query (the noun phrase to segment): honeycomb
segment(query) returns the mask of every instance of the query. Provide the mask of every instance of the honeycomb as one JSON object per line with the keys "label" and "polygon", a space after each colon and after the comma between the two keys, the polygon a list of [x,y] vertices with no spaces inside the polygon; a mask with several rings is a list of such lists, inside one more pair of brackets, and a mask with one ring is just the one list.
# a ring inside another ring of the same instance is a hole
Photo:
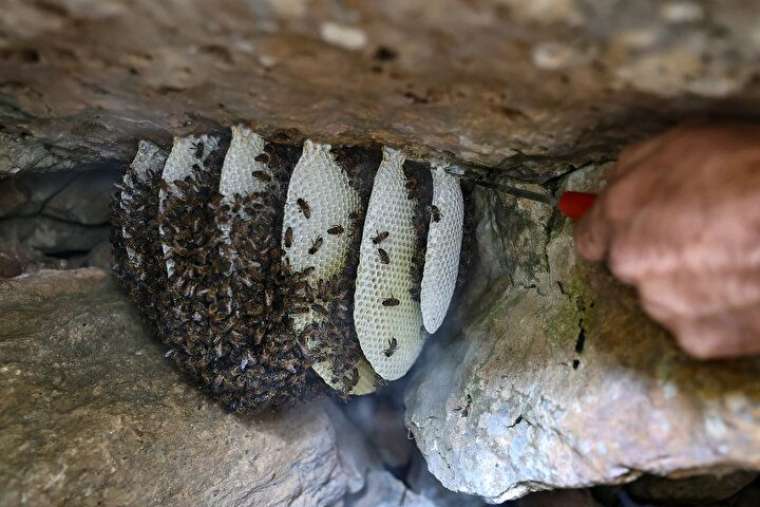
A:
{"label": "honeycomb", "polygon": [[[253,176],[254,171],[266,173],[272,179],[272,172],[264,162],[255,160],[262,155],[265,144],[264,139],[244,126],[234,126],[230,128],[232,133],[230,145],[225,155],[221,171],[219,186],[219,192],[223,197],[225,203],[232,204],[236,196],[246,196],[254,192],[267,192],[268,183]],[[228,221],[218,224],[225,243],[230,243],[230,229],[232,224]],[[242,217],[248,216],[243,208],[232,211]],[[230,252],[234,263],[238,253]]]}
{"label": "honeycomb", "polygon": [[[331,146],[306,140],[302,154],[291,176],[284,211],[282,245],[291,267],[295,272],[314,267],[305,279],[312,287],[316,287],[319,280],[329,280],[342,274],[349,256],[352,236],[358,233],[351,215],[361,211],[361,200],[359,194],[350,184],[348,176],[338,165],[330,152]],[[364,394],[374,391],[374,383],[371,368],[366,363],[359,368],[360,380],[351,393]],[[299,335],[309,323],[325,321],[325,317],[308,308],[308,313],[293,315],[294,331]],[[313,369],[331,387],[337,388],[332,381],[332,368],[326,361],[313,364]],[[288,248],[284,237],[289,227],[292,231],[292,243]],[[341,234],[329,234],[328,229],[338,225],[344,229]]]}
{"label": "honeycomb", "polygon": [[[420,304],[411,298],[410,291],[414,285],[412,273],[412,259],[417,247],[417,237],[414,219],[416,200],[408,198],[404,173],[402,168],[405,158],[400,152],[384,147],[383,160],[375,178],[364,225],[354,300],[354,319],[357,333],[363,352],[376,372],[386,380],[396,380],[408,371],[420,353],[424,338],[421,332],[422,322]],[[389,235],[377,245],[373,239],[386,230]],[[382,302],[390,298],[398,299],[398,305],[386,306]],[[388,254],[388,264],[384,263],[379,252],[380,247]]]}
{"label": "honeycomb", "polygon": [[[162,178],[168,189],[174,192],[180,191],[174,181],[191,177],[194,164],[203,164],[210,155],[219,146],[219,139],[213,136],[203,135],[199,136],[175,137],[171,152],[167,158],[163,169]],[[167,275],[171,277],[174,271],[174,263],[171,258],[171,247],[163,242],[162,249],[166,258]],[[159,209],[163,213],[167,192],[162,189],[159,193]],[[160,227],[159,232],[160,236],[166,236]]]}
{"label": "honeycomb", "polygon": [[229,202],[235,194],[246,195],[255,192],[265,191],[267,186],[265,182],[252,176],[254,171],[263,171],[267,173],[272,173],[264,163],[255,159],[263,153],[265,143],[264,139],[246,127],[234,125],[231,129],[232,136],[229,148],[225,156],[220,179],[219,192],[225,197],[225,201]]}
{"label": "honeycomb", "polygon": [[[138,180],[143,183],[147,182],[152,173],[158,174],[164,166],[167,157],[163,150],[151,142],[142,140],[139,143],[137,152],[131,164],[131,171],[126,171],[124,177],[123,184],[125,188],[130,188],[134,187]],[[137,269],[142,262],[140,255],[127,245],[126,250],[128,261],[132,265],[133,269]],[[129,192],[121,192],[120,206],[126,213],[133,204]],[[121,233],[126,240],[131,237],[124,226]]]}
{"label": "honeycomb", "polygon": [[200,135],[176,138],[169,155],[153,144],[142,140],[113,208],[116,275],[155,327],[157,335],[171,348],[166,354],[231,411],[260,410],[307,398],[327,385],[342,393],[358,395],[374,392],[379,377],[394,381],[407,373],[421,351],[427,331],[434,332],[441,324],[452,299],[462,249],[463,197],[457,180],[438,167],[429,172],[427,164],[407,162],[401,152],[384,147],[382,154],[374,147],[333,147],[308,141],[302,147],[266,141],[245,126],[235,126],[227,149],[227,136]]}
{"label": "honeycomb", "polygon": [[435,333],[442,323],[451,301],[456,284],[458,273],[463,231],[464,207],[462,192],[458,180],[439,167],[432,169],[433,183],[433,205],[437,211],[438,222],[434,211],[431,215],[430,227],[428,231],[427,247],[421,289],[421,307],[424,326],[428,333]]}
{"label": "honeycomb", "polygon": [[[288,227],[292,227],[292,246],[284,248],[292,268],[297,271],[313,266],[315,268],[307,278],[314,285],[320,278],[326,280],[339,273],[349,253],[350,239],[352,221],[349,215],[360,208],[360,199],[358,193],[350,186],[348,177],[335,162],[330,153],[330,145],[317,144],[307,140],[304,145],[303,153],[294,170],[290,180],[284,212],[283,227],[283,246],[285,233]],[[345,232],[339,235],[328,234],[326,230],[335,225],[344,226]],[[308,253],[322,237],[321,246],[312,254]],[[298,203],[299,198],[309,210],[303,211]]]}

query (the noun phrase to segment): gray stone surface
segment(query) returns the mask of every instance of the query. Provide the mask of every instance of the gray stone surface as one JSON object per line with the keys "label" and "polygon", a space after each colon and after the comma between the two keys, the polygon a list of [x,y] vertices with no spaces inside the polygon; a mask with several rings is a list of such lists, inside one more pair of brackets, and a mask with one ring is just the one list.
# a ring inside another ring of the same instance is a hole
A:
{"label": "gray stone surface", "polygon": [[218,0],[110,0],[84,1],[6,0],[0,24],[2,79],[0,109],[0,174],[29,168],[54,169],[105,159],[129,160],[139,137],[167,143],[172,135],[245,120],[263,133],[286,131],[296,138],[304,135],[331,142],[380,142],[420,154],[447,156],[528,177],[545,178],[591,160],[607,159],[624,143],[690,113],[718,110],[724,113],[757,114],[759,110],[760,5],[750,0],[728,0],[717,4],[708,0],[659,1],[555,0],[528,3],[520,0],[339,2],[328,0]]}
{"label": "gray stone surface", "polygon": [[[403,409],[397,406],[398,402],[383,396],[363,397],[353,399],[347,408],[349,417],[360,427],[367,438],[377,450],[380,459],[388,468],[403,468],[410,462],[414,449],[414,443],[408,438],[408,434],[403,421]],[[400,392],[396,395],[400,398],[402,394]]]}
{"label": "gray stone surface", "polygon": [[[54,132],[46,139],[30,136],[21,131],[11,133],[0,132],[0,178],[14,175],[26,170],[60,170],[72,168],[80,162],[87,159],[97,160],[97,154],[93,152],[81,151],[74,151],[49,145],[55,137]],[[18,106],[11,106],[7,103],[2,103],[0,108],[4,125],[31,120],[31,116],[21,112]],[[5,81],[3,96],[15,103],[14,91],[24,91],[23,85],[17,88],[14,83]],[[3,63],[3,69],[4,73],[9,70]]]}
{"label": "gray stone surface", "polygon": [[109,240],[110,230],[109,225],[93,226],[87,226],[41,216],[33,217],[17,217],[0,220],[0,241],[4,246],[11,247],[21,246],[47,254],[61,254],[73,252],[88,252],[98,244]]}
{"label": "gray stone surface", "polygon": [[102,242],[93,247],[92,249],[83,260],[83,267],[94,267],[102,269],[105,271],[110,271],[113,263],[112,246],[110,242]]}
{"label": "gray stone surface", "polygon": [[486,507],[487,504],[479,497],[454,492],[445,488],[429,471],[427,464],[422,456],[419,452],[415,452],[404,483],[406,483],[412,491],[434,503],[436,507]]}
{"label": "gray stone surface", "polygon": [[404,483],[395,478],[389,471],[378,469],[373,469],[367,475],[365,488],[354,496],[347,499],[346,507],[439,507],[436,503],[407,489]]}
{"label": "gray stone surface", "polygon": [[[347,498],[348,505],[372,507],[379,505],[395,506],[399,504],[408,506],[453,507],[484,507],[485,503],[478,497],[460,494],[446,489],[427,469],[427,465],[404,426],[402,401],[405,382],[399,381],[388,385],[372,396],[355,397],[343,406],[343,411],[364,437],[365,444],[347,442],[339,448],[353,450],[349,453],[353,462],[369,464],[362,469],[373,472],[369,477],[367,484],[361,491]],[[354,432],[346,432],[350,437],[356,437]],[[368,447],[370,452],[365,454]]]}
{"label": "gray stone surface", "polygon": [[28,202],[28,197],[25,191],[18,183],[18,178],[7,178],[4,180],[0,181],[0,218],[11,215],[16,212]]}
{"label": "gray stone surface", "polygon": [[163,359],[160,348],[147,336],[135,312],[103,271],[92,269],[67,271],[45,271],[0,283],[0,461],[0,505],[210,505],[303,506],[339,505],[345,494],[362,489],[366,464],[360,454],[354,461],[345,458],[338,447],[356,431],[328,401],[315,402],[283,413],[255,419],[230,416],[182,379]]}
{"label": "gray stone surface", "polygon": [[731,469],[760,469],[760,358],[732,361],[699,362],[680,352],[672,338],[642,314],[632,291],[617,284],[603,267],[576,261],[569,222],[552,214],[546,206],[516,200],[496,192],[479,191],[478,247],[480,263],[460,301],[449,332],[431,340],[406,394],[406,420],[433,474],[449,489],[482,495],[494,502],[549,488],[575,488],[604,483],[620,483],[636,479],[643,471],[663,476],[679,476]]}
{"label": "gray stone surface", "polygon": [[24,264],[21,259],[18,258],[14,251],[8,250],[4,251],[0,249],[0,279],[7,278],[13,278],[23,273],[24,269]]}
{"label": "gray stone surface", "polygon": [[[0,217],[11,216],[33,216],[39,214],[47,202],[60,192],[76,177],[77,173],[70,171],[59,170],[45,173],[29,171],[22,173],[12,178],[8,178],[0,181],[0,185],[3,189],[2,194],[8,194],[9,198],[7,204],[4,198],[0,203]],[[18,195],[14,200],[18,201],[14,206],[11,201],[11,192]]]}
{"label": "gray stone surface", "polygon": [[111,216],[111,204],[114,185],[120,179],[122,170],[115,168],[104,168],[100,170],[86,171],[77,174],[63,189],[53,196],[45,203],[41,213],[50,217],[86,225],[100,225],[109,223]]}
{"label": "gray stone surface", "polygon": [[110,270],[110,247],[102,247],[108,242],[110,225],[111,203],[115,184],[120,177],[121,170],[108,163],[99,166],[89,166],[76,171],[64,170],[43,172],[31,171],[0,180],[0,242],[4,251],[17,258],[26,269],[34,270],[36,266],[61,267],[73,267],[94,266]]}

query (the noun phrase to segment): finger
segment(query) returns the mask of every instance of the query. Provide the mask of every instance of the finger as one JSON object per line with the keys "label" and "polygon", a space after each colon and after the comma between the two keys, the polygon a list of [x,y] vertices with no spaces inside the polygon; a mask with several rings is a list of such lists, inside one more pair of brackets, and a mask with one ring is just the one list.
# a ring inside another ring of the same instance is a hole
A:
{"label": "finger", "polygon": [[756,303],[748,306],[697,319],[679,321],[673,324],[673,331],[680,346],[689,354],[702,359],[726,358],[760,354],[760,304]]}
{"label": "finger", "polygon": [[643,280],[637,285],[642,305],[651,316],[659,321],[692,319],[720,313],[735,308],[740,308],[751,304],[760,303],[760,269],[745,269],[727,272],[699,273],[683,270],[665,275],[660,275]]}
{"label": "finger", "polygon": [[742,178],[742,182],[756,190],[746,191],[725,189],[726,196],[718,195],[717,191],[711,195],[704,189],[696,188],[688,195],[675,193],[671,196],[643,206],[628,222],[616,228],[616,233],[609,244],[609,269],[625,282],[634,284],[659,276],[666,276],[670,273],[689,271],[695,274],[695,279],[709,272],[730,272],[760,266],[760,246],[757,239],[760,228],[760,209],[757,205],[756,188],[760,188],[760,169],[755,183],[751,178]]}
{"label": "finger", "polygon": [[602,260],[606,257],[610,238],[610,229],[611,225],[604,215],[604,205],[598,198],[592,209],[576,224],[574,231],[574,236],[577,250],[582,257],[591,261],[598,261]]}
{"label": "finger", "polygon": [[619,209],[618,202],[621,194],[616,190],[617,182],[632,171],[642,161],[657,151],[662,143],[663,135],[652,139],[626,147],[621,153],[618,161],[612,169],[606,175],[607,187],[600,195],[592,208],[578,224],[575,229],[576,246],[581,256],[592,261],[602,260],[606,257],[613,229],[613,221],[624,219],[626,213]]}
{"label": "finger", "polygon": [[614,167],[607,173],[606,177],[608,184],[610,184],[624,176],[635,167],[639,165],[643,160],[652,156],[661,146],[665,137],[661,135],[635,144],[629,145],[622,150]]}
{"label": "finger", "polygon": [[624,282],[634,284],[638,283],[654,274],[664,274],[681,271],[684,258],[690,255],[690,249],[701,236],[703,216],[695,213],[679,213],[672,205],[644,205],[630,216],[629,220],[616,229],[616,233],[609,246],[609,265],[612,272]]}

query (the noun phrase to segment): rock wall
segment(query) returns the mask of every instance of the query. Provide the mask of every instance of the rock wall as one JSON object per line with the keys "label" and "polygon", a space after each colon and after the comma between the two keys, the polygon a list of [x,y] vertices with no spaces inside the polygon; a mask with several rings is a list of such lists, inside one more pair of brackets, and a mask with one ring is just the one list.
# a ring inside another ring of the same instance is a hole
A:
{"label": "rock wall", "polygon": [[[210,400],[163,359],[163,349],[146,331],[132,306],[103,270],[89,268],[63,271],[45,270],[0,282],[0,383],[2,387],[0,406],[0,505],[106,505],[335,506],[461,507],[464,497],[446,491],[426,471],[417,457],[415,473],[407,485],[384,468],[407,468],[412,448],[399,412],[362,405],[363,417],[346,417],[339,403],[326,398],[257,418],[231,415]],[[379,446],[368,443],[380,433],[390,449],[405,448],[394,460],[375,451]],[[381,427],[370,424],[374,415],[394,422]],[[466,506],[478,507],[483,503],[469,497]],[[359,407],[347,406],[349,415]]]}
{"label": "rock wall", "polygon": [[115,184],[121,180],[121,169],[108,163],[72,170],[63,170],[41,173],[29,170],[0,182],[0,276],[9,277],[44,267],[61,269],[91,266],[109,270],[111,265],[110,238],[111,202]]}
{"label": "rock wall", "polygon": [[0,382],[4,387],[0,402],[0,505],[295,505],[307,507],[337,505],[347,493],[358,493],[364,486],[364,476],[371,461],[363,455],[361,438],[342,446],[356,431],[327,400],[259,419],[229,416],[183,379],[163,360],[161,348],[146,334],[137,315],[104,272],[93,268],[69,271],[46,271],[2,283],[0,287]]}
{"label": "rock wall", "polygon": [[758,113],[759,4],[750,0],[706,1],[667,1],[549,0],[536,3],[516,0],[347,2],[292,0],[220,1],[186,0],[5,0],[0,25],[0,173],[31,169],[63,168],[106,159],[129,160],[138,137],[166,143],[173,134],[197,132],[243,120],[262,133],[332,142],[379,142],[422,155],[450,157],[528,178],[544,179],[592,160],[608,159],[622,145],[691,112]]}
{"label": "rock wall", "polygon": [[[433,342],[406,393],[406,421],[433,473],[450,490],[479,494],[496,503],[539,490],[628,482],[646,472],[667,477],[742,469],[760,469],[760,359],[706,362],[691,359],[678,349],[673,339],[640,311],[633,292],[617,283],[603,267],[576,260],[569,222],[541,204],[525,204],[498,192],[479,191],[478,248],[481,266],[461,299],[454,332]],[[569,183],[576,190],[585,190],[590,183],[577,173]]]}

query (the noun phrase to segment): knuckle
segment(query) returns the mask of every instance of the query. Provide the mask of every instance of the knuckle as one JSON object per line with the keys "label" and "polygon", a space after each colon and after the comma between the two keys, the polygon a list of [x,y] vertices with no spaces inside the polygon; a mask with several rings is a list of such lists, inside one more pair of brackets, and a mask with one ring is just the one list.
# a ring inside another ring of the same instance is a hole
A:
{"label": "knuckle", "polygon": [[631,246],[630,242],[624,240],[617,236],[612,239],[611,243],[608,263],[609,267],[613,274],[626,283],[637,284],[642,284],[645,271],[644,264],[638,261],[638,252]]}
{"label": "knuckle", "polygon": [[588,260],[601,260],[604,256],[606,252],[606,242],[604,230],[606,228],[606,224],[590,216],[577,225],[574,231],[574,238],[576,245],[578,251],[582,257]]}

